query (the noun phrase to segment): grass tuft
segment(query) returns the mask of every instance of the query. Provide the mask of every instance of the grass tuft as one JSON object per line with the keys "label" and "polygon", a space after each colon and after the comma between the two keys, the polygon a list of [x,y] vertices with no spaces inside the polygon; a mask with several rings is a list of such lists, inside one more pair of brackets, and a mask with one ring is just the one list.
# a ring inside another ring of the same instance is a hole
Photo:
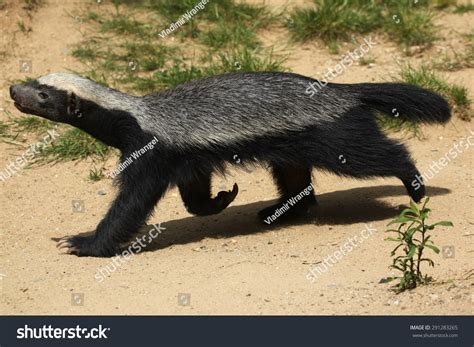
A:
{"label": "grass tuft", "polygon": [[13,119],[13,124],[15,128],[18,133],[25,132],[43,133],[55,127],[55,123],[45,119],[33,116],[23,116],[18,118]]}
{"label": "grass tuft", "polygon": [[367,33],[380,27],[382,25],[380,8],[361,1],[333,0],[314,0],[316,8],[295,9],[287,23],[294,38],[299,41],[304,41],[316,38],[328,42],[342,40],[349,40],[351,35],[355,33]]}
{"label": "grass tuft", "polygon": [[97,157],[100,159],[105,159],[111,151],[111,148],[87,134],[81,130],[76,128],[71,128],[66,131],[54,142],[49,146],[43,147],[40,153],[39,161],[50,162],[54,162],[75,160],[84,159],[88,157]]}
{"label": "grass tuft", "polygon": [[102,180],[105,176],[104,171],[103,173],[103,168],[99,168],[93,167],[89,172],[89,179],[94,182],[96,182]]}
{"label": "grass tuft", "polygon": [[403,47],[415,45],[428,46],[436,39],[431,9],[428,1],[420,1],[416,4],[408,0],[387,2],[381,3],[377,1],[363,0],[314,0],[314,8],[297,8],[291,14],[287,25],[294,39],[298,41],[305,41],[313,39],[320,39],[330,47],[334,47],[337,41],[347,41],[355,34],[364,34],[375,31],[382,31]]}
{"label": "grass tuft", "polygon": [[472,11],[474,11],[474,4],[472,3],[468,3],[470,4],[463,4],[457,5],[454,11],[454,13],[461,14],[466,13]]}
{"label": "grass tuft", "polygon": [[394,10],[397,14],[398,17],[394,20],[385,21],[383,29],[393,40],[403,47],[414,46],[429,46],[436,40],[435,29],[433,22],[434,15],[430,12],[426,10],[415,10],[409,6],[398,5]]}
{"label": "grass tuft", "polygon": [[5,122],[0,120],[0,137],[3,137],[7,135],[8,134],[9,126],[10,125]]}

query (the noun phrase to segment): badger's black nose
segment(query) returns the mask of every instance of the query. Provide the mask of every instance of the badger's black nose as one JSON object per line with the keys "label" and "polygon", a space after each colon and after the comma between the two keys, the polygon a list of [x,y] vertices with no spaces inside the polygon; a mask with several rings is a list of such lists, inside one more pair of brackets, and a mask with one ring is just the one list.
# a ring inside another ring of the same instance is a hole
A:
{"label": "badger's black nose", "polygon": [[12,85],[11,87],[10,85],[10,95],[13,100],[15,100],[16,92],[16,87],[17,87],[16,85]]}

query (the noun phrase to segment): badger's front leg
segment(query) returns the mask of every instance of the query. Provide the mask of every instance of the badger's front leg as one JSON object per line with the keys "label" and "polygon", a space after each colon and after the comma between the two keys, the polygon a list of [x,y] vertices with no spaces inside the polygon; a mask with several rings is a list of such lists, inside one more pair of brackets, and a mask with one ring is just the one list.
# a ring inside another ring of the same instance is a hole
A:
{"label": "badger's front leg", "polygon": [[[132,237],[145,223],[159,199],[162,197],[168,187],[168,181],[160,180],[149,171],[140,175],[127,172],[123,172],[127,175],[122,178],[120,191],[106,215],[96,228],[95,234],[88,236],[69,236],[61,239],[58,243],[58,248],[63,250],[67,253],[83,256],[108,257],[118,254],[123,244],[129,242]],[[136,171],[131,167],[125,170]]]}

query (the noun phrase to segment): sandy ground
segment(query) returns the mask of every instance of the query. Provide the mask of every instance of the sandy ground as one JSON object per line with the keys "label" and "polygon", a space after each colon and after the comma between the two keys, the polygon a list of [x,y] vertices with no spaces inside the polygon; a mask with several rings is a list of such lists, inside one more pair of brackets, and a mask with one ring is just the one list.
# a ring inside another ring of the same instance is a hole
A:
{"label": "sandy ground", "polygon": [[[227,179],[216,177],[214,184],[216,191],[237,182],[241,190],[234,203],[220,215],[198,218],[187,213],[176,190],[170,191],[157,207],[149,223],[166,228],[142,253],[132,256],[101,282],[96,279],[98,270],[115,267],[107,258],[81,258],[57,253],[55,240],[62,236],[93,231],[116,193],[109,179],[92,184],[87,178],[92,160],[24,169],[0,185],[0,261],[0,314],[385,314],[439,314],[444,315],[471,314],[474,301],[473,262],[474,220],[473,209],[474,195],[472,175],[473,147],[462,152],[428,182],[428,195],[432,196],[433,220],[446,219],[454,222],[455,228],[437,230],[433,235],[434,242],[445,250],[442,254],[432,255],[437,267],[427,270],[438,282],[397,296],[379,280],[392,274],[389,269],[391,244],[384,241],[386,224],[409,200],[398,179],[377,179],[362,181],[343,179],[314,171],[314,181],[322,209],[316,220],[305,224],[267,229],[256,219],[256,212],[276,198],[276,191],[268,174],[260,168],[250,173],[237,169],[231,171]],[[9,52],[2,60],[0,87],[1,119],[8,120],[7,112],[20,117],[8,98],[8,86],[12,80],[68,69],[81,70],[82,66],[67,53],[70,47],[82,39],[85,25],[73,17],[79,5],[75,2],[48,2],[29,18],[21,8],[7,1],[7,5],[0,13],[2,38],[0,50]],[[355,65],[336,78],[335,82],[387,81],[399,68],[396,58],[418,64],[450,47],[463,48],[458,34],[473,31],[473,14],[455,15],[447,14],[437,19],[446,38],[440,41],[428,52],[407,58],[393,45],[384,43],[384,37],[376,37],[377,44],[370,53],[376,64],[371,67]],[[474,125],[454,118],[448,125],[424,128],[425,140],[405,139],[421,172],[427,172],[431,163],[445,155],[451,147],[474,131]],[[317,76],[337,62],[341,56],[332,56],[317,42],[297,46],[288,43],[284,29],[261,33],[266,43],[280,48],[289,55],[287,66],[297,73]],[[336,251],[349,238],[359,235],[368,226],[376,231],[312,283],[307,278],[308,271]],[[474,98],[474,69],[465,69],[448,75],[450,80],[466,86]],[[24,151],[18,147],[0,141],[0,170]],[[15,23],[22,18],[33,30],[27,35],[20,33]],[[20,72],[21,60],[32,61],[31,72]],[[72,205],[77,199],[83,202],[83,212],[75,212]],[[113,170],[117,159],[110,159],[106,164],[107,170]],[[280,6],[284,1],[267,1],[269,5]],[[36,143],[36,138],[27,138],[27,143]]]}

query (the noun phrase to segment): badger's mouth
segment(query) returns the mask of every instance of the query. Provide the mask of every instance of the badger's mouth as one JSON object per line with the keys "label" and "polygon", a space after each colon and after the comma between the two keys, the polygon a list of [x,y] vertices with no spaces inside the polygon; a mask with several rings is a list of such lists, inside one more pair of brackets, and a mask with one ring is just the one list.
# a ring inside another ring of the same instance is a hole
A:
{"label": "badger's mouth", "polygon": [[23,113],[25,113],[34,114],[34,110],[24,106],[19,103],[15,101],[14,104],[14,105],[17,109]]}

